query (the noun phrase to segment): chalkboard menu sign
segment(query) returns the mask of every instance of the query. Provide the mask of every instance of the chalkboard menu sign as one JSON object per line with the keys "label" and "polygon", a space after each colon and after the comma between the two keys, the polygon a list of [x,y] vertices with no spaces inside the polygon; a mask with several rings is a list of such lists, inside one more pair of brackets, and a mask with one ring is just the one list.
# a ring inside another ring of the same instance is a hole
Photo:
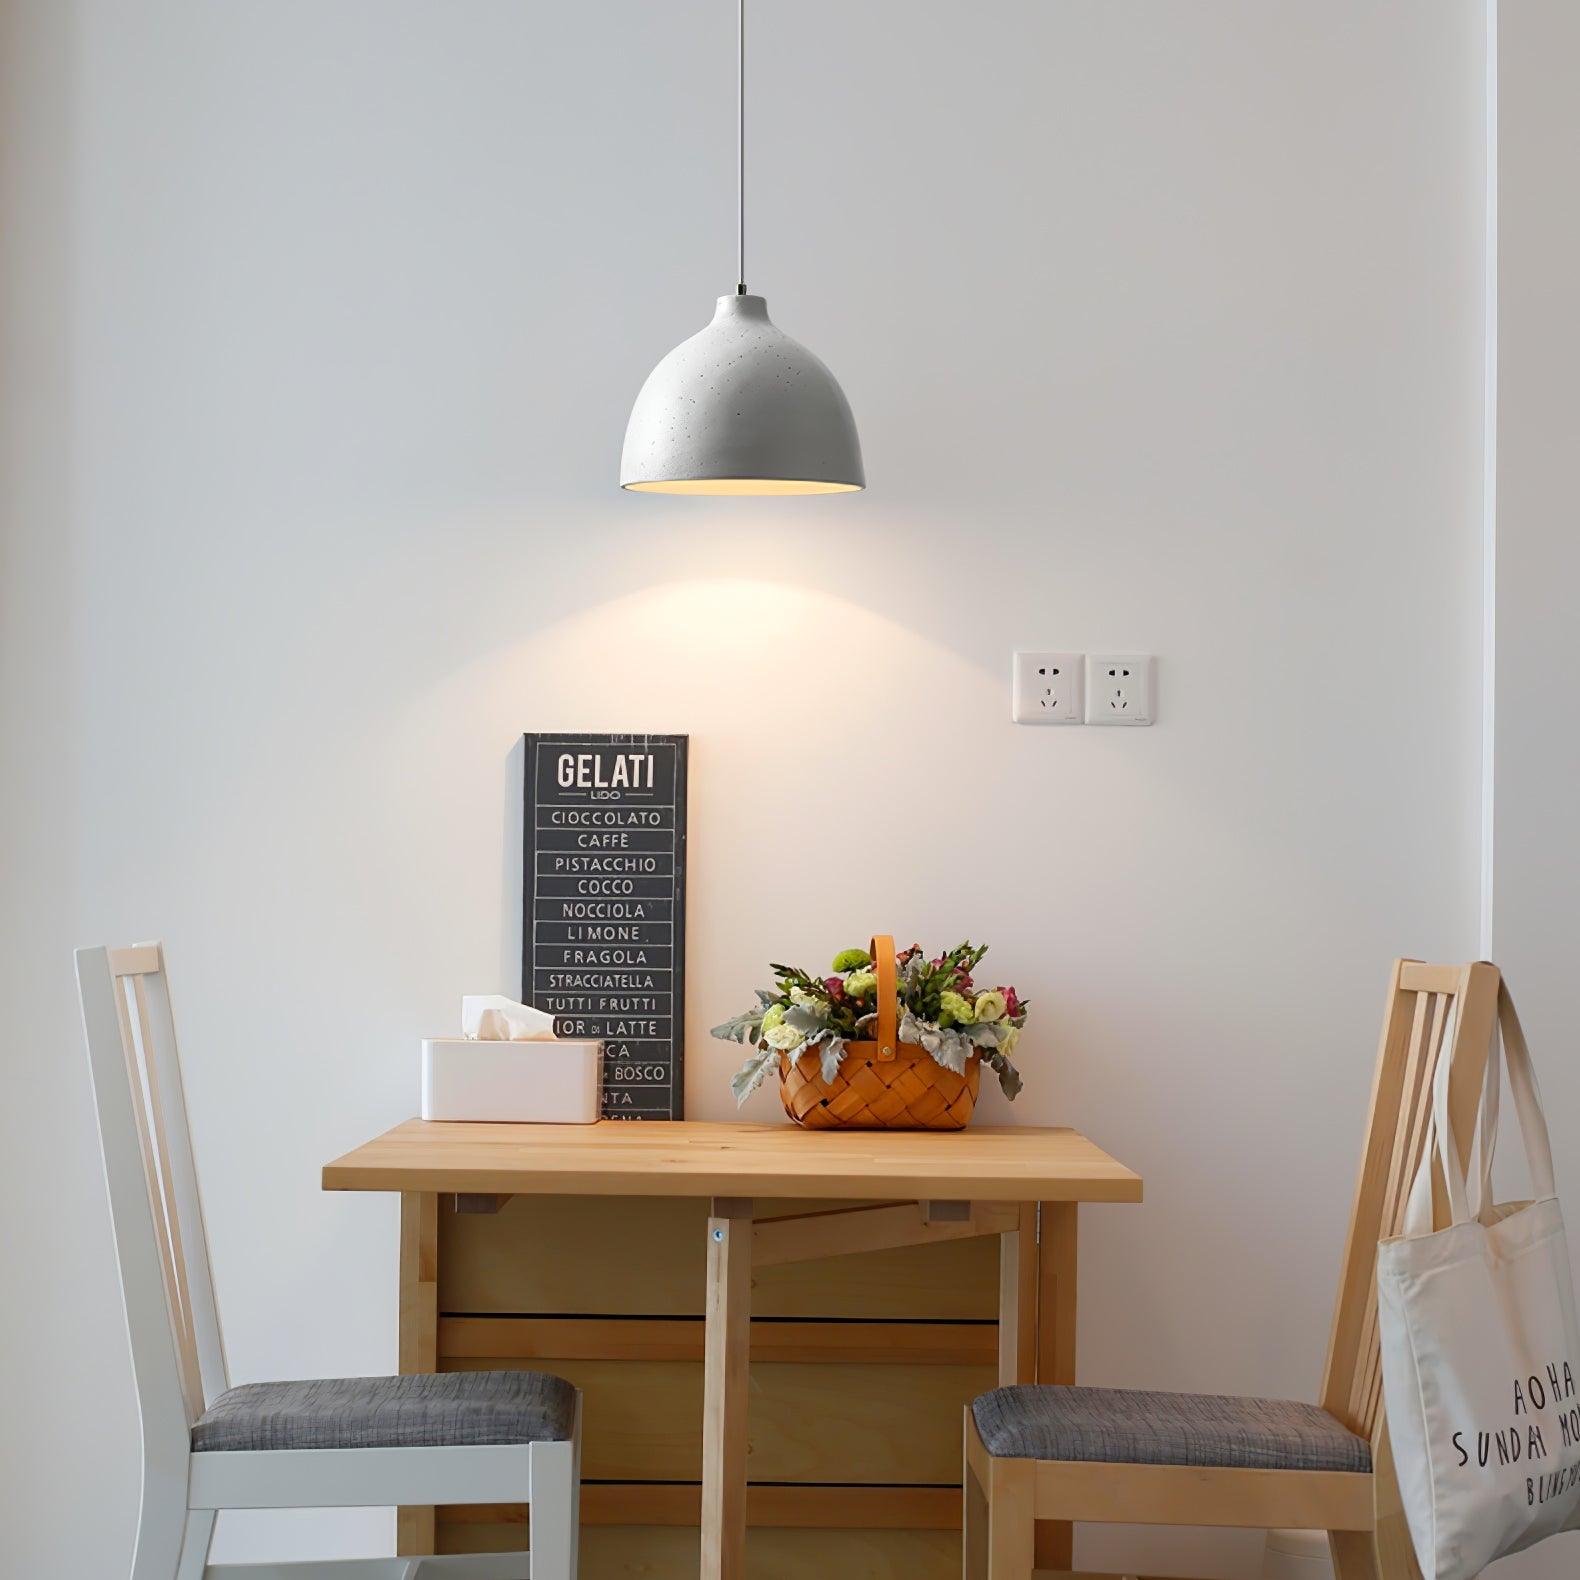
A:
{"label": "chalkboard menu sign", "polygon": [[625,1119],[679,1119],[683,1111],[683,1054],[687,737],[682,735],[541,734],[525,736],[523,1000],[554,1015],[559,1036],[605,1040],[604,1116]]}

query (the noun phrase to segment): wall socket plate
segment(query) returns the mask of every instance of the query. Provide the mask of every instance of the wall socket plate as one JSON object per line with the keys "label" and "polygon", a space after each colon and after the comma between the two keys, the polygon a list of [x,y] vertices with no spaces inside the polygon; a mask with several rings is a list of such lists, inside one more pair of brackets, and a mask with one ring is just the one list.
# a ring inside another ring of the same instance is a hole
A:
{"label": "wall socket plate", "polygon": [[1016,723],[1036,725],[1082,724],[1085,683],[1083,655],[1077,653],[1017,652],[1013,659],[1013,717]]}
{"label": "wall socket plate", "polygon": [[1152,655],[1132,654],[1087,655],[1086,664],[1085,723],[1096,725],[1148,726],[1156,717],[1155,661]]}

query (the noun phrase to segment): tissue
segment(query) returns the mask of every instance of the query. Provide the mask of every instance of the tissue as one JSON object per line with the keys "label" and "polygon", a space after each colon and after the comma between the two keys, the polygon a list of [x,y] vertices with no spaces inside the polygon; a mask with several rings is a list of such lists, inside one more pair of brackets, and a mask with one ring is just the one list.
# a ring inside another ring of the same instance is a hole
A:
{"label": "tissue", "polygon": [[462,996],[462,1032],[466,1039],[501,1041],[555,1041],[554,1018],[547,1013],[496,994]]}

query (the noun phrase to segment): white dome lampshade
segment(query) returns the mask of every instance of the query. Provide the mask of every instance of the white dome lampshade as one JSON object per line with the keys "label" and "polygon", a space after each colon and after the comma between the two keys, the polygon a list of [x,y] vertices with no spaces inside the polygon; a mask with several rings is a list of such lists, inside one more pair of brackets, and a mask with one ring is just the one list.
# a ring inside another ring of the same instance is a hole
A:
{"label": "white dome lampshade", "polygon": [[835,377],[820,359],[771,323],[761,295],[721,295],[711,323],[675,348],[652,371],[638,395],[627,426],[621,462],[621,487],[634,491],[714,495],[798,495],[857,491],[866,486],[859,441],[851,408]]}
{"label": "white dome lampshade", "polygon": [[718,298],[712,322],[671,351],[650,374],[637,397],[626,430],[619,478],[623,489],[640,492],[712,495],[801,495],[856,492],[866,484],[854,417],[838,382],[821,360],[770,322],[764,297],[748,294],[745,282],[745,0],[737,0],[737,286],[735,294]]}

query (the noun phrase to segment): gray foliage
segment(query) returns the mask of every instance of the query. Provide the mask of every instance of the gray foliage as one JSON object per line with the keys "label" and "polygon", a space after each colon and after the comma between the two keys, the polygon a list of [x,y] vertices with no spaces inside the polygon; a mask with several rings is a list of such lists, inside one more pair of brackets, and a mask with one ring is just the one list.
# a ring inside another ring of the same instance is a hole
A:
{"label": "gray foliage", "polygon": [[791,1005],[785,1012],[784,1023],[802,1034],[804,1040],[814,1040],[819,1032],[827,1032],[828,1022],[826,1015],[811,1007],[799,1005]]}
{"label": "gray foliage", "polygon": [[770,1048],[754,1052],[743,1064],[732,1080],[731,1085],[738,1104],[743,1104],[760,1086],[770,1073],[777,1069],[779,1054]]}
{"label": "gray foliage", "polygon": [[1006,1098],[1012,1101],[1019,1095],[1023,1084],[1020,1074],[1007,1056],[996,1049],[983,1053],[983,1059],[996,1073],[1002,1090]]}
{"label": "gray foliage", "polygon": [[836,1036],[830,1035],[823,1041],[820,1055],[822,1080],[826,1083],[831,1083],[836,1079],[846,1050],[846,1041]]}
{"label": "gray foliage", "polygon": [[754,1010],[737,1015],[711,1030],[711,1035],[715,1038],[747,1044],[758,1042],[760,1035],[762,1021],[766,1005]]}
{"label": "gray foliage", "polygon": [[900,1040],[922,1047],[940,1066],[963,1076],[972,1051],[980,1051],[983,1061],[995,1071],[1005,1095],[1012,1100],[1022,1088],[1021,1076],[999,1046],[1010,1030],[1007,1022],[977,1023],[962,1027],[943,1028],[921,1020],[908,1009],[903,1014],[899,1029]]}

